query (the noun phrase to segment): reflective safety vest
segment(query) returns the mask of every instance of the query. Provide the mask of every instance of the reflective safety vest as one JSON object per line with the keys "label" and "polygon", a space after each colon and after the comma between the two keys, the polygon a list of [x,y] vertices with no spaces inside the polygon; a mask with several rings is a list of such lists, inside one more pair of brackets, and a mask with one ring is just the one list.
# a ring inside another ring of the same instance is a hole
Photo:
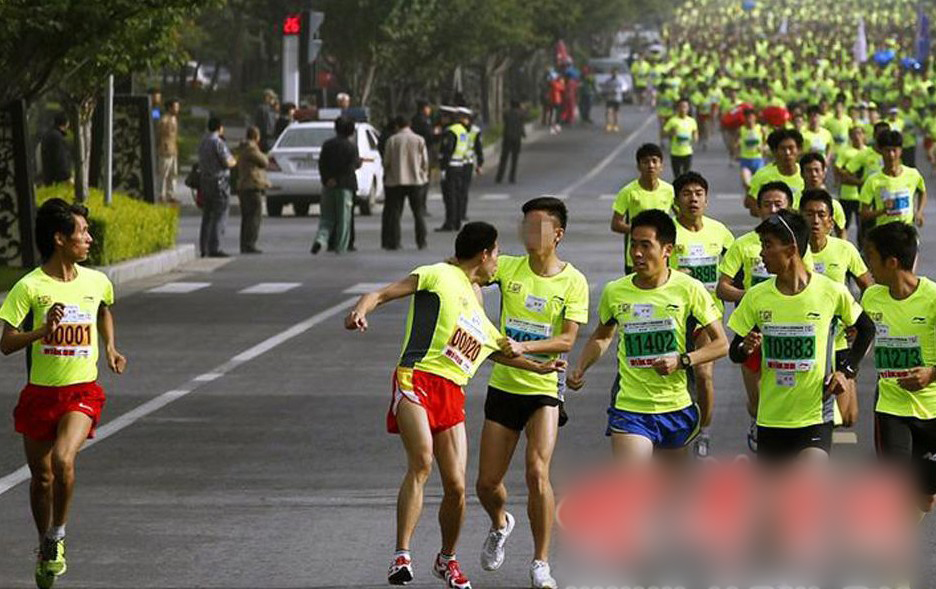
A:
{"label": "reflective safety vest", "polygon": [[451,166],[462,166],[468,161],[471,145],[469,141],[469,131],[460,123],[456,123],[451,125],[447,128],[447,132],[453,133],[456,138],[456,143],[448,165]]}
{"label": "reflective safety vest", "polygon": [[471,125],[471,126],[468,132],[468,148],[466,160],[473,165],[476,161],[475,145],[478,137],[482,130],[476,125]]}

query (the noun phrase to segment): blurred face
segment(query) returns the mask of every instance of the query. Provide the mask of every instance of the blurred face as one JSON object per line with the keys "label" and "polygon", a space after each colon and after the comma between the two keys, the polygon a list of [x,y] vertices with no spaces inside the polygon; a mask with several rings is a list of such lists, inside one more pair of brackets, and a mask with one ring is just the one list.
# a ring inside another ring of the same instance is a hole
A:
{"label": "blurred face", "polygon": [[681,214],[693,218],[699,218],[704,214],[707,206],[707,192],[700,184],[688,184],[682,187],[677,197],[677,206]]}
{"label": "blurred face", "polygon": [[765,234],[761,236],[761,256],[767,271],[773,274],[778,274],[788,265],[790,258],[795,255],[796,249],[795,244],[783,244],[779,239],[772,235]]}
{"label": "blurred face", "polygon": [[427,117],[431,116],[432,110],[431,106],[429,105],[425,105],[422,110],[422,114]]}
{"label": "blurred face", "polygon": [[773,190],[764,193],[761,197],[759,207],[760,218],[763,220],[775,214],[779,211],[788,208],[789,202],[786,194],[778,190]]}
{"label": "blurred face", "polygon": [[884,166],[890,168],[900,163],[902,152],[902,147],[881,147],[880,149],[884,162]]}
{"label": "blurred face", "polygon": [[547,212],[535,210],[527,213],[520,224],[521,239],[526,249],[529,254],[537,254],[546,253],[554,250],[564,235],[564,231],[555,217]]}
{"label": "blurred face", "polygon": [[689,111],[689,104],[684,101],[680,101],[677,106],[678,111],[681,116],[686,116]]}
{"label": "blurred face", "polygon": [[666,260],[672,252],[673,245],[661,245],[657,238],[655,229],[647,226],[638,226],[631,231],[631,253],[635,272],[642,276],[655,276],[666,269]]}
{"label": "blurred face", "polygon": [[815,129],[818,128],[820,120],[820,115],[817,113],[810,115],[809,120],[811,128]]}
{"label": "blurred face", "polygon": [[85,261],[88,257],[91,245],[93,241],[87,220],[83,217],[79,215],[73,215],[75,226],[74,230],[71,235],[65,235],[59,232],[55,236],[55,242],[57,246],[61,247],[62,254],[65,259],[74,262],[80,262]]}
{"label": "blurred face", "polygon": [[789,167],[793,166],[798,160],[800,154],[800,150],[795,140],[791,138],[787,138],[780,142],[775,152],[775,159],[784,163]]}
{"label": "blurred face", "polygon": [[745,121],[748,127],[752,127],[755,125],[756,121],[756,114],[754,113],[750,113],[752,114],[745,115]]}
{"label": "blurred face", "polygon": [[804,123],[804,119],[802,115],[796,115],[793,117],[793,121],[794,127],[798,129],[803,127]]}
{"label": "blurred face", "polygon": [[809,225],[813,236],[818,237],[826,236],[832,231],[833,221],[832,213],[827,204],[821,201],[812,200],[806,203],[801,212]]}
{"label": "blurred face", "polygon": [[807,188],[818,188],[822,186],[824,181],[826,170],[824,165],[819,161],[812,161],[801,167],[801,174],[803,177]]}
{"label": "blurred face", "polygon": [[850,134],[851,141],[853,147],[860,147],[864,146],[865,140],[865,133],[862,127],[853,127],[852,131]]}
{"label": "blurred face", "polygon": [[641,175],[656,178],[662,173],[663,161],[660,157],[654,155],[652,156],[646,156],[640,159],[638,163],[638,169]]}

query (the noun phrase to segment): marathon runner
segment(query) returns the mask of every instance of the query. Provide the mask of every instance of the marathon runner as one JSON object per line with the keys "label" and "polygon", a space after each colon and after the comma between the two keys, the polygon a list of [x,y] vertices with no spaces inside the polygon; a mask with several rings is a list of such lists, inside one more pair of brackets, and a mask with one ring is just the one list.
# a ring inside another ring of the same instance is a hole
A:
{"label": "marathon runner", "polygon": [[[532,588],[557,588],[550,571],[549,552],[555,504],[550,478],[551,459],[561,424],[561,402],[566,380],[555,374],[538,374],[497,364],[491,373],[485,406],[485,420],[481,437],[477,494],[491,521],[491,528],[484,543],[481,556],[482,569],[496,571],[504,562],[506,541],[515,527],[515,517],[505,510],[508,493],[503,481],[522,433],[526,433],[525,463],[528,498],[527,506],[534,542],[534,553],[530,571]],[[499,286],[501,295],[501,333],[509,339],[501,349],[509,356],[525,356],[543,362],[564,358],[574,345],[580,325],[588,323],[589,288],[585,275],[557,256],[557,248],[565,234],[568,214],[564,202],[554,197],[539,197],[524,203],[521,230],[527,254],[523,256],[499,255],[497,271],[492,281]]]}
{"label": "marathon runner", "polygon": [[27,463],[31,473],[30,503],[39,538],[35,580],[39,589],[48,589],[68,569],[65,554],[65,532],[75,485],[76,456],[86,439],[93,438],[105,403],[105,392],[96,382],[98,373],[99,335],[103,342],[108,367],[116,374],[124,373],[128,360],[116,349],[114,317],[109,308],[114,302],[113,286],[104,273],[79,265],[87,259],[93,239],[89,231],[87,207],[56,198],[43,202],[36,215],[36,243],[43,263],[14,284],[0,310],[3,327],[0,349],[5,356],[26,348],[28,381],[14,410],[15,430],[22,435]]}
{"label": "marathon runner", "polygon": [[[878,377],[875,425],[877,451],[881,458],[891,460],[909,460],[915,472],[919,493],[918,508],[924,513],[931,512],[936,502],[936,361],[936,286],[929,278],[917,276],[913,269],[917,258],[919,239],[916,231],[910,224],[890,223],[875,228],[867,235],[865,251],[876,284],[866,290],[861,304],[875,324],[874,359]],[[903,433],[907,428],[911,437],[910,452],[906,454],[903,447]]]}
{"label": "marathon runner", "polygon": [[618,193],[613,204],[613,214],[611,222],[611,231],[625,235],[625,274],[631,273],[630,240],[631,226],[630,221],[640,212],[651,209],[670,211],[673,205],[674,194],[672,185],[661,179],[663,167],[663,152],[657,144],[647,143],[638,148],[636,155],[639,177],[623,187]]}
{"label": "marathon runner", "polygon": [[362,296],[344,322],[348,330],[367,331],[367,315],[379,306],[400,298],[411,297],[404,347],[393,377],[392,396],[387,416],[387,432],[400,434],[409,465],[398,495],[396,549],[388,574],[389,584],[405,585],[414,579],[410,542],[422,509],[423,489],[430,473],[433,459],[438,463],[444,492],[439,511],[442,547],[433,564],[432,573],[443,580],[450,589],[467,589],[471,587],[456,558],[455,550],[464,517],[467,449],[463,387],[489,355],[497,362],[546,374],[556,371],[561,365],[556,360],[539,364],[522,356],[509,358],[497,350],[503,338],[486,316],[480,299],[478,287],[490,282],[496,273],[498,264],[497,230],[485,222],[471,222],[464,225],[455,240],[455,260],[415,268],[408,276],[379,290]]}
{"label": "marathon runner", "polygon": [[[826,159],[822,154],[815,152],[810,152],[803,155],[798,162],[804,182],[804,190],[826,190],[824,180],[826,176]],[[845,226],[846,222],[844,209],[838,201],[833,199],[832,204],[833,231],[835,236],[843,239],[847,236]],[[799,211],[801,204],[795,210]]]}
{"label": "marathon runner", "polygon": [[924,220],[924,210],[927,198],[926,190],[923,178],[917,170],[903,165],[901,161],[903,138],[898,131],[883,131],[877,135],[876,146],[883,158],[883,168],[881,172],[870,177],[863,185],[860,192],[861,208],[861,217],[864,222],[875,222],[878,226],[898,221],[922,227]]}
{"label": "marathon runner", "polygon": [[696,119],[689,115],[689,102],[688,98],[680,97],[676,104],[676,114],[667,120],[663,128],[663,132],[669,141],[671,162],[674,178],[690,170],[692,166],[693,145],[699,140],[699,131]]}
{"label": "marathon runner", "polygon": [[[715,302],[720,312],[724,315],[724,303],[715,296],[719,275],[718,270],[723,256],[734,241],[734,237],[724,224],[705,215],[708,205],[708,184],[705,178],[696,172],[688,172],[678,177],[673,184],[676,195],[676,239],[673,252],[669,259],[670,267],[684,272],[702,282]],[[698,452],[704,456],[709,454],[709,444],[706,429],[710,424],[712,415],[706,409],[714,405],[714,386],[713,363],[706,363],[693,368],[691,373],[695,381],[695,399],[699,400],[701,433],[697,445]],[[707,332],[693,324],[688,330],[687,350],[703,347],[710,341]]]}
{"label": "marathon runner", "polygon": [[836,148],[835,165],[835,173],[840,185],[839,199],[845,214],[846,232],[850,227],[853,219],[858,219],[860,210],[859,187],[861,180],[856,174],[860,174],[861,162],[858,156],[863,154],[866,148],[864,130],[861,126],[852,126],[848,133],[848,144]]}
{"label": "marathon runner", "polygon": [[[803,259],[809,247],[809,228],[802,217],[790,211],[781,211],[762,222],[756,230],[761,237],[763,259],[766,266],[776,276],[750,289],[729,319],[728,325],[736,334],[731,346],[731,359],[742,364],[757,350],[761,348],[762,364],[757,420],[758,457],[770,461],[794,458],[821,459],[829,455],[832,439],[832,395],[839,395],[847,391],[847,381],[855,378],[858,366],[873,338],[873,324],[844,286],[808,269]],[[826,367],[832,360],[828,347],[833,336],[832,331],[838,322],[856,328],[857,334],[847,360],[833,370]]]}
{"label": "marathon runner", "polygon": [[[702,415],[711,415],[712,407],[700,407],[692,402],[687,387],[687,369],[716,360],[727,354],[727,340],[720,321],[721,313],[714,301],[700,282],[669,267],[668,259],[672,254],[676,238],[676,225],[665,211],[651,209],[638,214],[633,220],[633,256],[636,272],[606,284],[599,305],[599,324],[584,347],[575,369],[568,377],[568,386],[577,391],[585,384],[585,372],[611,347],[616,330],[621,329],[618,348],[618,374],[614,384],[606,434],[612,438],[612,450],[616,459],[629,462],[646,460],[656,453],[681,458],[698,434]],[[687,328],[693,318],[711,341],[691,352],[686,352]]]}
{"label": "marathon runner", "polygon": [[827,164],[830,162],[834,144],[834,140],[830,131],[826,128],[822,126],[822,115],[819,106],[815,105],[810,105],[806,111],[808,122],[805,129],[802,132],[804,144],[804,150],[808,153],[816,153],[823,156]]}
{"label": "marathon runner", "polygon": [[739,131],[737,150],[739,154],[740,174],[744,194],[748,194],[752,176],[764,167],[764,157],[766,149],[764,130],[757,121],[757,112],[753,109],[749,108],[744,110],[745,123]]}
{"label": "marathon runner", "polygon": [[757,199],[761,186],[769,182],[778,181],[783,182],[790,188],[792,196],[790,207],[795,210],[798,204],[799,195],[804,187],[804,181],[800,174],[798,163],[799,156],[803,145],[803,138],[799,131],[792,129],[779,129],[770,133],[767,142],[775,161],[761,169],[752,177],[749,191],[747,192],[744,204],[752,216],[759,217],[759,207]]}

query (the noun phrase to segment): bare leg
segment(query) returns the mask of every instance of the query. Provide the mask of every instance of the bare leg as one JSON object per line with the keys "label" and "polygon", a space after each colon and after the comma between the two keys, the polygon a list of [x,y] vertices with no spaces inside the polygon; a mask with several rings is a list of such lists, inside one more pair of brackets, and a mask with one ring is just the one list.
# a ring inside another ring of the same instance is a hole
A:
{"label": "bare leg", "polygon": [[550,465],[558,434],[558,407],[543,406],[531,417],[526,428],[527,441],[526,458],[526,479],[528,491],[528,515],[534,540],[534,560],[548,561],[552,525],[555,518],[555,499],[550,480]]}
{"label": "bare leg", "polygon": [[[714,363],[710,362],[693,367],[693,371],[695,376],[695,386],[698,403],[700,407],[704,405],[710,408],[714,409],[714,380],[713,376],[714,368]],[[699,349],[710,342],[710,339],[706,332],[700,331],[695,340],[695,349]],[[709,414],[702,416],[700,413],[701,427],[709,427],[713,415]]]}
{"label": "bare leg", "polygon": [[422,509],[424,487],[431,472],[433,456],[433,441],[426,413],[424,408],[404,398],[399,404],[396,417],[400,432],[400,437],[407,455],[407,471],[400,488],[397,501],[397,517],[396,550],[409,550],[411,538],[419,519]]}
{"label": "bare leg", "polygon": [[636,464],[649,461],[653,455],[653,444],[651,440],[645,437],[633,434],[628,434],[612,433],[611,439],[612,443],[612,453],[616,461],[628,464]]}
{"label": "bare leg", "polygon": [[37,531],[40,538],[45,535],[51,525],[53,508],[53,495],[52,490],[53,484],[52,453],[53,441],[42,441],[23,436],[24,446],[27,463],[31,473],[30,490],[30,504]]}
{"label": "bare leg", "polygon": [[87,437],[93,423],[91,418],[82,412],[68,412],[59,421],[57,437],[51,452],[51,463],[53,475],[53,526],[62,526],[66,524],[75,483],[75,463],[77,454]]}
{"label": "bare leg", "polygon": [[464,422],[438,433],[433,438],[433,449],[442,480],[444,494],[439,511],[439,521],[442,538],[442,552],[450,555],[455,554],[455,550],[464,518],[465,508],[465,473],[467,458],[467,439]]}
{"label": "bare leg", "polygon": [[742,377],[747,397],[747,410],[752,419],[757,418],[757,411],[759,400],[759,392],[760,374],[750,371],[747,367],[743,366],[741,368]]}
{"label": "bare leg", "polygon": [[520,433],[490,420],[485,420],[481,438],[479,461],[479,471],[476,489],[479,500],[490,518],[494,528],[500,529],[507,525],[505,507],[508,494],[503,480],[520,437]]}
{"label": "bare leg", "polygon": [[848,379],[845,392],[837,396],[836,400],[842,419],[842,425],[849,428],[857,422],[859,413],[856,386],[855,381]]}

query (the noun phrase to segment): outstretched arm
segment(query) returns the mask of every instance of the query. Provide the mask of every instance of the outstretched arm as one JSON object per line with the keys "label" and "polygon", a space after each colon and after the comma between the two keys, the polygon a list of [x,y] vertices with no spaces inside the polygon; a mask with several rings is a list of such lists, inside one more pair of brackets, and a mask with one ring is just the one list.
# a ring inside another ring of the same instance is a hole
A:
{"label": "outstretched arm", "polygon": [[414,294],[418,287],[418,278],[414,273],[407,277],[373,292],[361,296],[356,305],[345,318],[345,327],[349,330],[366,331],[367,327],[366,315],[379,306],[385,303]]}

